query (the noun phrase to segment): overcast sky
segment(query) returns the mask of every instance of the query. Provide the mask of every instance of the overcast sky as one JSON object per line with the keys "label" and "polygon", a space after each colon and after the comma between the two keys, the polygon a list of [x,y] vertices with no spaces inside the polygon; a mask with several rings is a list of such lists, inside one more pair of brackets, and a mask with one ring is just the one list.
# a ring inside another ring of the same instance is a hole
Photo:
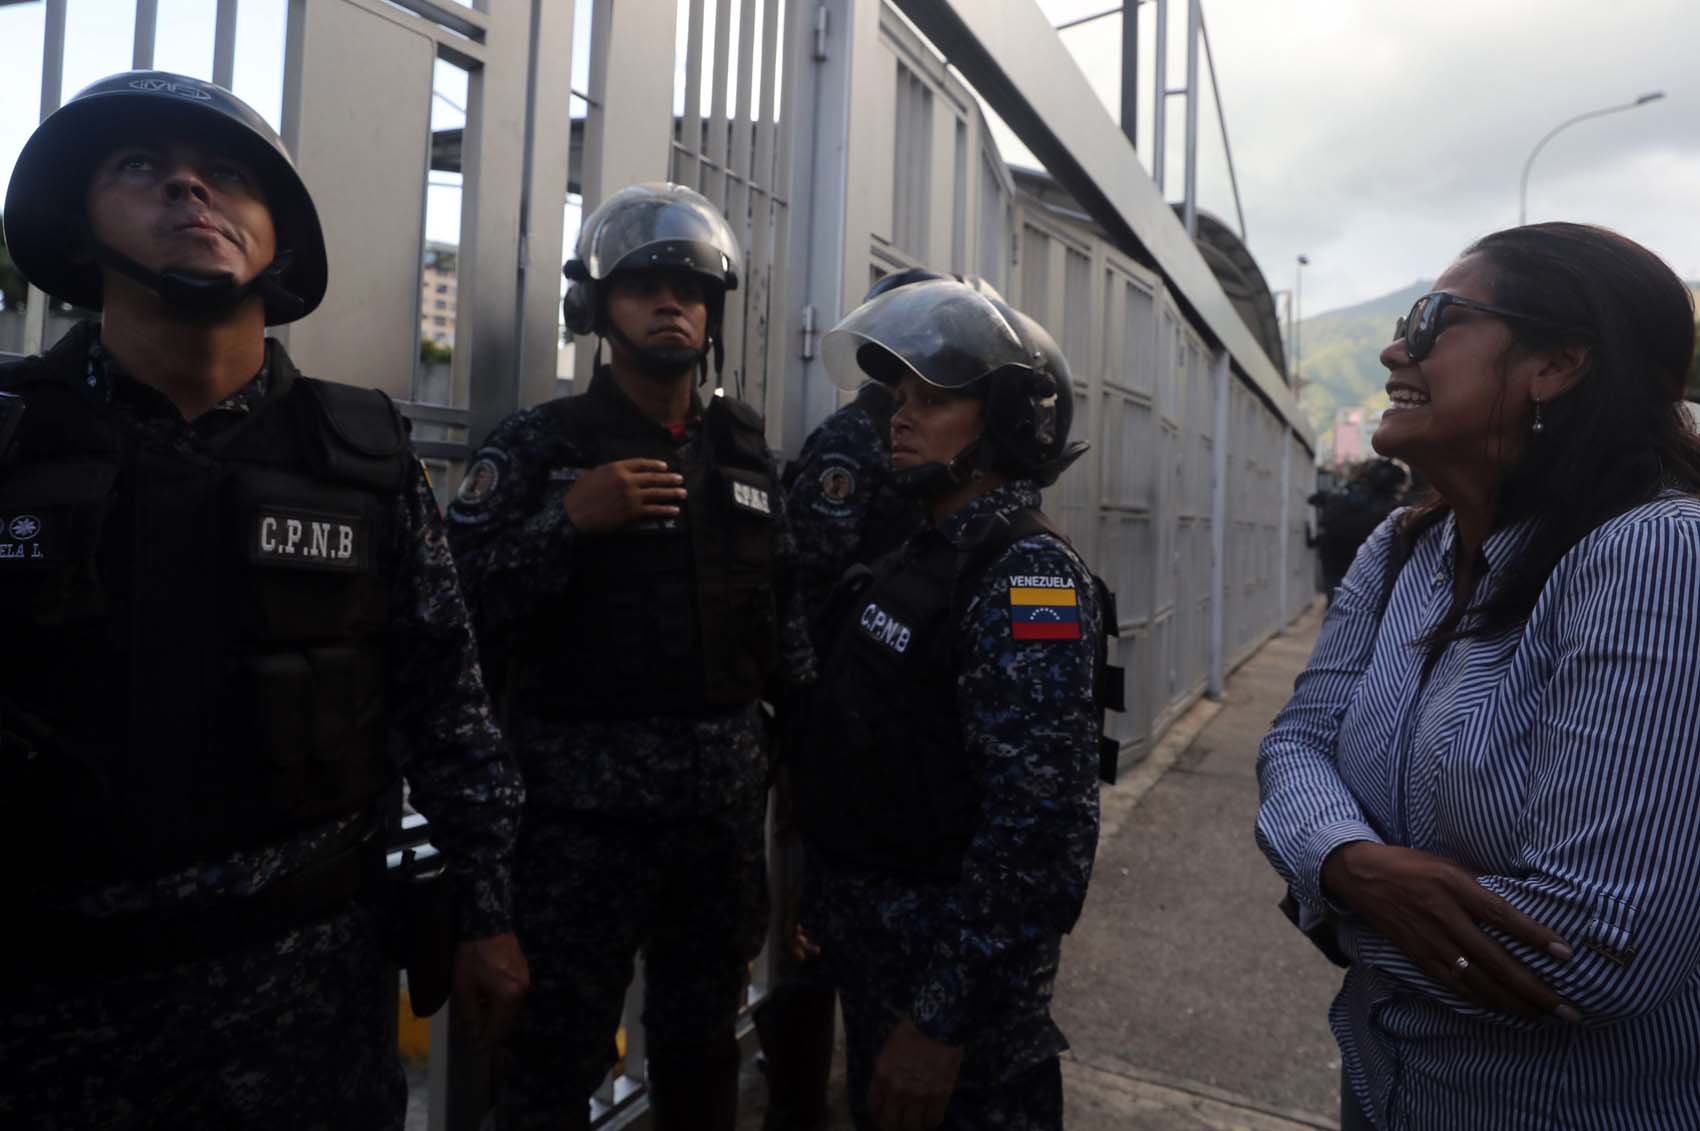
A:
{"label": "overcast sky", "polygon": [[[1700,2],[1677,0],[1204,0],[1204,12],[1215,57],[1251,247],[1274,289],[1292,286],[1296,255],[1307,254],[1301,311],[1310,314],[1360,301],[1436,274],[1474,237],[1517,222],[1518,182],[1524,161],[1542,135],[1568,117],[1663,89],[1663,101],[1566,128],[1543,150],[1530,175],[1529,220],[1566,219],[1608,225],[1648,245],[1687,279],[1700,278]],[[1119,16],[1060,33],[1110,107],[1119,104]],[[1212,103],[1201,102],[1200,205],[1233,223],[1233,210]],[[1185,0],[1170,0],[1171,87],[1183,83]],[[1169,195],[1179,197],[1183,100],[1171,99]],[[1116,6],[1114,0],[1039,0],[1054,23]],[[1141,76],[1141,115],[1150,114],[1152,65],[1148,51]],[[1153,11],[1142,8],[1141,40],[1153,41]]]}
{"label": "overcast sky", "polygon": [[[1293,286],[1296,255],[1306,253],[1302,311],[1312,315],[1432,277],[1473,237],[1516,222],[1518,180],[1524,160],[1541,135],[1568,117],[1663,89],[1665,100],[1565,129],[1540,155],[1529,182],[1530,219],[1568,218],[1609,225],[1649,245],[1688,279],[1700,278],[1700,1],[1681,0],[1204,0],[1251,245],[1274,290]],[[0,110],[0,178],[34,125],[42,4],[0,5],[0,42],[16,45]],[[66,91],[128,65],[133,0],[72,0],[69,6]],[[275,122],[279,109],[285,0],[243,0],[238,30],[237,88]],[[213,0],[160,0],[159,66],[210,75]],[[1119,15],[1059,33],[1111,107],[1119,104]],[[1200,204],[1232,224],[1233,207],[1213,101],[1201,101]],[[1141,7],[1141,150],[1149,159],[1154,8]],[[465,77],[440,67],[437,125],[457,125]],[[458,211],[452,187],[432,189],[430,234],[452,240]],[[1171,0],[1170,85],[1183,82],[1186,0]],[[1170,99],[1169,195],[1180,196],[1183,104]],[[1038,0],[1055,23],[1115,6],[1115,0]],[[1011,136],[1003,138],[1006,159],[1035,163]]]}

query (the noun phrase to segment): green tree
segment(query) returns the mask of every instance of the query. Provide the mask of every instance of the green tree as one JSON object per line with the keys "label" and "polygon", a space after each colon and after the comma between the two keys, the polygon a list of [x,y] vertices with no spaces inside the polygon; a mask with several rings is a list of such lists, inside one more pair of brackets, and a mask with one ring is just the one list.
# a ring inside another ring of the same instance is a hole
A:
{"label": "green tree", "polygon": [[438,344],[428,339],[422,338],[420,348],[420,359],[427,363],[446,363],[452,361],[452,348],[447,346]]}

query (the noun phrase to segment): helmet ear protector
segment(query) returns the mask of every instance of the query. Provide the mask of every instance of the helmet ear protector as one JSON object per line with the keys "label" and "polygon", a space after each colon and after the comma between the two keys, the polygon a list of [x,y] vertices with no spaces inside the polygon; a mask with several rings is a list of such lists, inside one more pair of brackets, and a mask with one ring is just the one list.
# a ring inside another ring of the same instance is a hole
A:
{"label": "helmet ear protector", "polygon": [[1034,467],[1043,462],[1056,444],[1058,420],[1057,407],[1058,383],[1050,372],[1021,365],[1006,365],[984,378],[986,393],[985,426],[999,458],[1022,468]]}
{"label": "helmet ear protector", "polygon": [[581,259],[574,258],[567,261],[563,268],[563,274],[570,281],[562,305],[564,324],[573,335],[585,335],[595,332],[599,311],[599,296],[595,292],[595,285]]}

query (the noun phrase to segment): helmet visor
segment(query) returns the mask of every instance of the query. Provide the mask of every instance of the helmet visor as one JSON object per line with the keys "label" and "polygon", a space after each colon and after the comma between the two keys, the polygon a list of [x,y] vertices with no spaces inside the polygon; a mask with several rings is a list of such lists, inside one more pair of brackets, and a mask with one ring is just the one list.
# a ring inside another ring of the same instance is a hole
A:
{"label": "helmet visor", "polygon": [[674,185],[636,185],[613,195],[588,218],[578,241],[577,254],[591,279],[604,280],[620,269],[671,267],[695,271],[718,282],[727,289],[736,289],[740,255],[735,235],[721,213],[699,195]]}
{"label": "helmet visor", "polygon": [[821,352],[830,378],[842,388],[854,389],[870,378],[890,386],[909,373],[943,390],[962,390],[1004,366],[1031,364],[1017,332],[990,301],[970,287],[951,279],[900,286],[855,309],[825,336]]}

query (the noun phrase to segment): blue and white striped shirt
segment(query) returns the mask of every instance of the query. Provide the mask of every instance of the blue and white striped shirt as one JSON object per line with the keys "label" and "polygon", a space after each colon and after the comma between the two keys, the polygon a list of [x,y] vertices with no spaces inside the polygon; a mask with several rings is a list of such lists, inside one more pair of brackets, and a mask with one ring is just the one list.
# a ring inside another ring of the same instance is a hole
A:
{"label": "blue and white striped shirt", "polygon": [[[1450,517],[1421,536],[1381,614],[1393,519],[1366,542],[1339,590],[1308,666],[1260,748],[1258,842],[1299,900],[1305,926],[1329,919],[1352,965],[1329,1015],[1357,1101],[1383,1131],[1568,1128],[1685,1131],[1700,1128],[1700,500],[1669,494],[1605,523],[1563,556],[1522,629],[1448,645],[1424,683],[1424,650],[1412,644],[1450,608],[1456,530]],[[1404,845],[1448,857],[1479,873],[1481,883],[1568,940],[1576,953],[1568,963],[1489,932],[1578,1009],[1583,1021],[1525,1020],[1472,1005],[1429,978],[1387,940],[1320,893],[1320,868],[1329,851],[1355,839]],[[1529,535],[1524,525],[1488,537],[1484,586],[1495,583]]]}

